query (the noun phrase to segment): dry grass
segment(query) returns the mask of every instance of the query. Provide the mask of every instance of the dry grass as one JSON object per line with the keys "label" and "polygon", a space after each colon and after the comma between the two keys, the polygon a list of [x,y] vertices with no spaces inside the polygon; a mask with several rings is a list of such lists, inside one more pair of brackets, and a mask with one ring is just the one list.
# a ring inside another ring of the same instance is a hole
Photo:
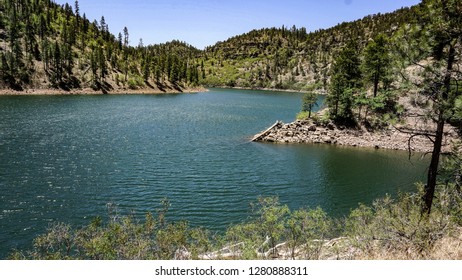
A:
{"label": "dry grass", "polygon": [[436,243],[433,250],[429,254],[427,259],[444,260],[462,260],[462,229],[459,229],[459,234],[456,236],[451,236],[445,237]]}

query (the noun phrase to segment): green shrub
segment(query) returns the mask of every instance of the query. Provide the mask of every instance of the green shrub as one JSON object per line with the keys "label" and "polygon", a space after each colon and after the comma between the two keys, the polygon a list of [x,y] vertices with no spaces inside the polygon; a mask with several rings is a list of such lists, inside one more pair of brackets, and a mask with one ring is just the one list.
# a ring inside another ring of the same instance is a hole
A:
{"label": "green shrub", "polygon": [[320,125],[325,126],[331,122],[331,120],[330,115],[328,110],[324,110],[326,111],[321,111],[314,114],[312,114],[311,118],[316,125]]}
{"label": "green shrub", "polygon": [[68,225],[59,223],[51,226],[46,233],[36,238],[32,250],[27,252],[14,252],[9,258],[16,259],[79,259],[102,260],[114,260],[169,259],[175,259],[178,253],[184,252],[184,258],[196,258],[210,248],[209,241],[209,233],[199,228],[191,229],[186,222],[169,223],[164,219],[166,209],[159,211],[156,219],[151,213],[147,214],[144,222],[137,220],[131,216],[110,216],[109,222],[105,224],[101,218],[94,219],[89,225],[79,229],[73,229]]}
{"label": "green shrub", "polygon": [[[309,112],[305,111],[302,111],[298,113],[296,117],[297,120],[304,120],[308,119]],[[313,114],[312,116],[313,118],[315,114]]]}
{"label": "green shrub", "polygon": [[144,86],[144,82],[142,77],[140,76],[133,76],[128,79],[128,85],[129,89],[135,90],[140,88]]}
{"label": "green shrub", "polygon": [[445,236],[450,235],[457,225],[454,221],[454,211],[460,213],[461,205],[455,202],[460,200],[460,194],[456,193],[454,189],[447,186],[441,186],[439,191],[435,198],[434,206],[430,215],[423,214],[421,208],[423,186],[419,185],[419,192],[401,194],[395,200],[388,196],[374,202],[372,208],[363,205],[352,211],[346,222],[346,229],[345,233],[350,239],[352,245],[361,251],[363,255],[373,258],[392,258],[415,259],[425,258],[434,248],[434,244]]}
{"label": "green shrub", "polygon": [[302,259],[319,259],[324,242],[324,240],[332,230],[333,224],[329,217],[322,209],[318,207],[319,208],[306,210],[303,209],[294,211],[290,216],[286,222],[286,234],[287,242],[290,252],[291,258],[296,259],[296,250],[301,248],[300,252],[298,257]]}
{"label": "green shrub", "polygon": [[[290,211],[287,205],[281,205],[277,197],[261,197],[252,205],[252,215],[249,221],[232,226],[222,235],[212,239],[209,232],[200,228],[191,228],[187,222],[168,223],[165,216],[170,205],[167,200],[162,200],[162,206],[155,215],[148,212],[143,222],[131,216],[121,216],[110,214],[109,221],[105,223],[101,218],[96,218],[87,226],[74,230],[68,225],[58,223],[51,226],[46,233],[35,238],[32,250],[26,252],[16,251],[9,257],[13,259],[92,259],[96,260],[129,259],[198,259],[206,253],[214,258],[255,259],[289,258],[294,259],[319,259],[328,256],[365,259],[420,259],[431,258],[435,245],[445,237],[450,237],[462,225],[462,195],[456,181],[438,186],[431,215],[422,214],[422,185],[419,185],[419,192],[400,194],[395,200],[388,196],[374,202],[371,206],[361,205],[350,212],[349,216],[341,222],[332,220],[321,208]],[[444,171],[454,175],[458,169],[459,163],[448,166]],[[336,228],[337,224],[342,226],[341,232]],[[329,238],[343,236],[329,242]]]}

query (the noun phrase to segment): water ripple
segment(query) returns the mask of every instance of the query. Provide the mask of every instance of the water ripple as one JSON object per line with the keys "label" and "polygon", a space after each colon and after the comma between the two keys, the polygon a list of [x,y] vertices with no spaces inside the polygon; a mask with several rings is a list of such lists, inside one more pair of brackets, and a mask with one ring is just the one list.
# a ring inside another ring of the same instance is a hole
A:
{"label": "water ripple", "polygon": [[33,237],[43,232],[50,222],[60,221],[77,225],[86,224],[91,217],[108,215],[108,202],[120,213],[133,213],[141,218],[148,211],[157,211],[161,200],[166,197],[172,202],[167,218],[174,220],[188,220],[194,226],[203,226],[215,231],[222,231],[228,226],[244,220],[249,216],[249,203],[262,195],[268,196],[277,195],[292,208],[321,206],[332,215],[343,215],[360,201],[367,203],[378,196],[412,188],[412,183],[422,177],[425,164],[417,162],[412,165],[407,162],[406,153],[362,150],[317,145],[272,145],[248,142],[249,137],[257,131],[262,130],[278,119],[287,122],[293,119],[301,104],[301,94],[227,90],[213,90],[207,93],[167,96],[0,96],[0,258],[5,256],[10,248],[23,248],[29,246]]}

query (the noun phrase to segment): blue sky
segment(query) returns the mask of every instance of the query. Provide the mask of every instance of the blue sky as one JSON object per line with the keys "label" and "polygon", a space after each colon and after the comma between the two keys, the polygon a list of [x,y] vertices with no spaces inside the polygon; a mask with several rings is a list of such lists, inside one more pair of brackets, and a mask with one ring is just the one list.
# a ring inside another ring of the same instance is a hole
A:
{"label": "blue sky", "polygon": [[[79,0],[80,14],[85,13],[88,19],[99,21],[103,14],[112,34],[118,35],[126,25],[129,31],[131,45],[137,45],[141,37],[145,45],[163,43],[175,39],[184,41],[200,49],[205,47],[252,30],[268,27],[294,26],[305,27],[309,31],[314,31],[321,28],[328,28],[342,22],[355,20],[371,14],[391,12],[402,7],[411,6],[419,3],[419,0],[195,0],[181,0],[175,1],[157,0]],[[76,0],[55,0],[59,5],[67,2],[73,7]]]}

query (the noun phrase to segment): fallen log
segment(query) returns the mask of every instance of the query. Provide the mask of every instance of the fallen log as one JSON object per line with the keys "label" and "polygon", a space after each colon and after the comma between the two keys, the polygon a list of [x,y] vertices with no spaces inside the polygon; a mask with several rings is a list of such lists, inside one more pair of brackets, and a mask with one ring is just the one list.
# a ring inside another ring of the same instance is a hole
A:
{"label": "fallen log", "polygon": [[280,121],[276,121],[273,125],[264,131],[254,136],[251,141],[254,142],[260,141],[271,132],[272,129],[277,126],[281,126],[284,124]]}

